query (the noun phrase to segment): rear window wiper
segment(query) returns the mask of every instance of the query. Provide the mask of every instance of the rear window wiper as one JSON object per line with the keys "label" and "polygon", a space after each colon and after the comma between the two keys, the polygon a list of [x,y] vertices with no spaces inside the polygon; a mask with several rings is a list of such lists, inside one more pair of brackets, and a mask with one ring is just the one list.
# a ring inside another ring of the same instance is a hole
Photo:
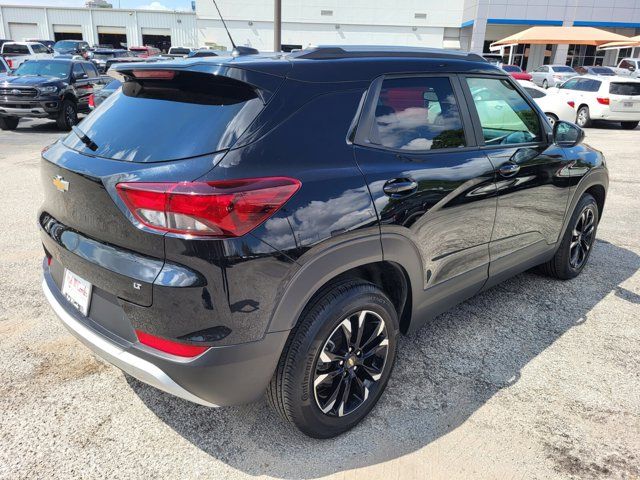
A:
{"label": "rear window wiper", "polygon": [[87,147],[93,151],[95,151],[98,149],[98,145],[94,142],[80,129],[76,126],[72,126],[72,130],[78,137]]}

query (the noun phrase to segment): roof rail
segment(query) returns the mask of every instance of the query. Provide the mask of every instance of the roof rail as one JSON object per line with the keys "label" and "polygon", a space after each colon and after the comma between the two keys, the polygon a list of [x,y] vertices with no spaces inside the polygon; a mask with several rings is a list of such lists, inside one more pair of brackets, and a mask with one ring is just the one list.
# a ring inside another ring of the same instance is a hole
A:
{"label": "roof rail", "polygon": [[316,46],[293,52],[289,54],[289,58],[302,59],[314,59],[318,60],[327,59],[358,58],[394,58],[402,57],[425,58],[460,59],[474,61],[487,62],[484,58],[477,54],[468,52],[451,50],[417,47],[381,46],[328,46]]}

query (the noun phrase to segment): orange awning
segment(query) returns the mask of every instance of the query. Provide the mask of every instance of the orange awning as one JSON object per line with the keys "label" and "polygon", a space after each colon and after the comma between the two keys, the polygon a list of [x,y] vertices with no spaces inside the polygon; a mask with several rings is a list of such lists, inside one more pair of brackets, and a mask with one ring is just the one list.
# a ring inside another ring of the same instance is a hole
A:
{"label": "orange awning", "polygon": [[622,35],[591,27],[538,26],[535,26],[495,42],[490,45],[494,47],[518,44],[559,44],[600,45],[612,42],[628,42],[629,38]]}
{"label": "orange awning", "polygon": [[598,49],[615,49],[635,47],[640,46],[640,35],[632,37],[628,38],[629,39],[625,41],[615,42],[611,42],[600,45]]}

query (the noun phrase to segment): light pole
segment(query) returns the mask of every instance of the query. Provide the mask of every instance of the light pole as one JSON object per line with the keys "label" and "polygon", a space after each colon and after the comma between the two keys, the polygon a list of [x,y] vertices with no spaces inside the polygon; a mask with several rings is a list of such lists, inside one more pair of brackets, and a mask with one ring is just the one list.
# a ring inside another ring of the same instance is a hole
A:
{"label": "light pole", "polygon": [[274,0],[274,52],[281,52],[281,0]]}

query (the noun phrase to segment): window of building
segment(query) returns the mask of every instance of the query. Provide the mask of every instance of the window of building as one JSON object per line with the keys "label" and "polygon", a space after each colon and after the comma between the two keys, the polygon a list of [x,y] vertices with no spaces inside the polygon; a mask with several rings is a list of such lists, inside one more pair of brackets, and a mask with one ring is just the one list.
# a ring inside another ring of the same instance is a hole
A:
{"label": "window of building", "polygon": [[486,145],[517,144],[527,143],[540,141],[542,137],[539,116],[508,80],[489,78],[467,78],[467,83],[471,92],[481,125]]}
{"label": "window of building", "polygon": [[569,46],[566,63],[567,66],[602,66],[604,62],[605,50],[597,50],[595,46],[591,45],[577,45],[571,44]]}
{"label": "window of building", "polygon": [[372,137],[372,142],[389,148],[407,150],[429,150],[462,147],[466,145],[464,131],[458,106],[450,80],[446,77],[414,77],[384,80],[376,106]]}

